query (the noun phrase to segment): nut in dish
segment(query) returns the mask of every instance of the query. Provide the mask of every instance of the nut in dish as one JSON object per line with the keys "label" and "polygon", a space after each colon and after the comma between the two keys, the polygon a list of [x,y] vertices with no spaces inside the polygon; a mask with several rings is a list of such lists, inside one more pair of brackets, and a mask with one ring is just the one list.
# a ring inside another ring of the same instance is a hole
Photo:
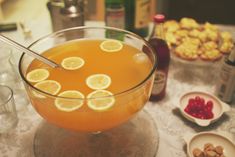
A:
{"label": "nut in dish", "polygon": [[224,154],[224,148],[222,146],[218,145],[219,146],[214,146],[214,145],[210,143],[206,143],[204,146],[204,149],[202,150],[198,148],[193,149],[193,153],[192,151],[194,157],[225,157]]}

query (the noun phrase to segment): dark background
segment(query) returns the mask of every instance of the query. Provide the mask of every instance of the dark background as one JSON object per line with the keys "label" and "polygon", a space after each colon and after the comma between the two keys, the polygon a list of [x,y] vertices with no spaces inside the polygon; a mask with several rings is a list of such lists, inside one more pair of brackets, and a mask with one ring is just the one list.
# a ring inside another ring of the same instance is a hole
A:
{"label": "dark background", "polygon": [[196,21],[203,23],[207,21],[212,23],[221,24],[235,24],[235,0],[158,0],[158,6],[157,12],[166,14],[168,20],[169,19],[174,19],[178,20],[182,18],[183,17],[190,17],[196,19]]}

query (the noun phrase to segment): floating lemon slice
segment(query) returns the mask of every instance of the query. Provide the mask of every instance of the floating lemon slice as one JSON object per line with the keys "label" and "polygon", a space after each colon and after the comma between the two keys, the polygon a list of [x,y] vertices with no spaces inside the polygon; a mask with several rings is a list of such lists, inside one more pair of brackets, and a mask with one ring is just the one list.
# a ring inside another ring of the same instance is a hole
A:
{"label": "floating lemon slice", "polygon": [[116,40],[107,40],[103,41],[100,45],[100,47],[103,51],[108,52],[115,52],[120,51],[123,47],[123,45],[120,41]]}
{"label": "floating lemon slice", "polygon": [[39,82],[44,80],[48,78],[49,76],[49,71],[45,69],[35,69],[31,71],[26,75],[26,79],[31,82]]}
{"label": "floating lemon slice", "polygon": [[[84,95],[80,92],[76,90],[68,90],[66,91],[65,91],[59,94],[58,96],[65,97],[67,97],[65,98],[61,98],[56,98],[55,102],[55,106],[58,107],[56,108],[62,111],[69,112],[76,110],[82,107],[83,103]],[[75,99],[67,99],[66,98],[74,98]]]}
{"label": "floating lemon slice", "polygon": [[71,70],[75,70],[81,68],[84,64],[85,62],[82,58],[78,57],[67,57],[69,58],[64,58],[61,63],[61,64],[64,69]]}
{"label": "floating lemon slice", "polygon": [[61,87],[60,83],[56,81],[52,80],[46,80],[39,82],[34,85],[35,87],[45,92],[50,94],[55,95],[60,91]]}
{"label": "floating lemon slice", "polygon": [[35,91],[31,91],[32,95],[38,98],[45,99],[47,97],[45,96],[44,95],[40,93]]}
{"label": "floating lemon slice", "polygon": [[115,101],[115,98],[111,95],[113,95],[112,93],[106,90],[98,90],[94,91],[92,93],[88,94],[87,98],[89,99],[87,103],[88,107],[96,111],[104,111],[110,108],[114,105]]}
{"label": "floating lemon slice", "polygon": [[111,79],[108,75],[104,74],[93,74],[95,75],[91,75],[86,79],[86,83],[88,87],[95,90],[100,89],[105,89],[109,87],[111,83]]}

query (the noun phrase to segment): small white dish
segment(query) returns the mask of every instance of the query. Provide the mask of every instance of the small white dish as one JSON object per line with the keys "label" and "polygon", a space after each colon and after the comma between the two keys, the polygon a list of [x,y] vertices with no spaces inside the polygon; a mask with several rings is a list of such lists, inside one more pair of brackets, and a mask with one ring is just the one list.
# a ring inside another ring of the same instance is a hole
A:
{"label": "small white dish", "polygon": [[[187,119],[193,122],[194,122],[200,126],[207,126],[212,123],[219,119],[222,115],[223,113],[228,111],[231,109],[229,105],[221,101],[216,97],[211,94],[205,92],[197,91],[192,91],[194,92],[189,92],[185,94],[182,96],[181,97],[179,101],[179,106],[178,106],[183,116]],[[213,107],[212,111],[214,115],[213,118],[209,119],[203,119],[197,118],[192,116],[186,112],[184,110],[188,104],[189,99],[191,98],[195,98],[197,96],[201,97],[205,99],[205,101],[211,100],[213,103]]]}
{"label": "small white dish", "polygon": [[200,132],[202,133],[194,134],[186,134],[188,135],[184,136],[184,139],[187,144],[187,153],[189,157],[193,157],[193,150],[196,148],[203,150],[204,146],[206,143],[210,143],[214,145],[215,146],[222,146],[223,148],[223,152],[224,156],[229,157],[233,157],[235,153],[235,145],[232,141],[232,135],[226,132]]}

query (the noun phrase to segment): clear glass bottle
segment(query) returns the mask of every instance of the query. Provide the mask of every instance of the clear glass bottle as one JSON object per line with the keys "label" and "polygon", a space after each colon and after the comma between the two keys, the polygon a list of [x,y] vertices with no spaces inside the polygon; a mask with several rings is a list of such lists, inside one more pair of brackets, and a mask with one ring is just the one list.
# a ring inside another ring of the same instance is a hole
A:
{"label": "clear glass bottle", "polygon": [[170,61],[170,51],[166,41],[165,40],[165,36],[163,26],[163,24],[165,20],[165,16],[161,14],[158,14],[154,16],[154,26],[152,32],[150,36],[149,42],[155,51],[158,60],[157,65],[157,69],[155,73],[155,79],[152,92],[151,94],[150,101],[158,101],[164,98],[164,97],[166,93],[167,80],[168,76],[168,72]]}
{"label": "clear glass bottle", "polygon": [[150,20],[150,0],[125,0],[126,15],[126,19],[125,23],[126,25],[126,29],[135,33],[143,37],[144,37],[148,36],[148,28]]}
{"label": "clear glass bottle", "polygon": [[[123,29],[125,29],[125,13],[124,0],[105,0],[105,22],[106,26],[118,28]],[[123,34],[112,31],[107,31],[106,33],[106,37],[116,39],[122,40],[123,38]]]}
{"label": "clear glass bottle", "polygon": [[229,103],[233,102],[232,101],[235,89],[235,47],[228,57],[226,57],[224,61],[220,70],[218,81],[216,85],[216,95],[223,101]]}

